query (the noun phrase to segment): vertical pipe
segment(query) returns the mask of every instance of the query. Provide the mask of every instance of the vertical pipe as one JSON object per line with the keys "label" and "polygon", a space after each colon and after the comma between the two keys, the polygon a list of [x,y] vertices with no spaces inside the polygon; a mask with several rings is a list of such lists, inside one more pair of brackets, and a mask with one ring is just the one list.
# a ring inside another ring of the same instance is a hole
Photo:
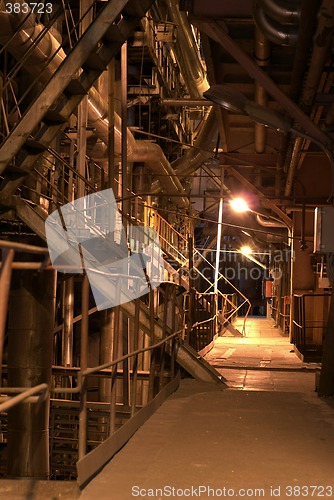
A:
{"label": "vertical pipe", "polygon": [[[117,372],[118,366],[117,364],[112,367],[111,384],[110,407],[109,435],[111,435],[115,432],[116,428],[116,408]],[[113,346],[113,360],[116,360],[118,356],[119,338],[119,333],[121,318],[120,310],[120,306],[116,306],[115,311],[115,320]]]}
{"label": "vertical pipe", "polygon": [[5,334],[7,318],[8,302],[10,288],[12,269],[12,264],[14,256],[14,250],[12,249],[8,250],[3,248],[2,253],[2,265],[0,277],[0,294],[1,298],[0,303],[0,386],[2,386],[2,371],[3,353]]}
{"label": "vertical pipe", "polygon": [[74,305],[74,276],[65,277],[63,284],[63,327],[62,350],[62,363],[64,367],[73,366],[73,327]]}
{"label": "vertical pipe", "polygon": [[[109,309],[101,313],[102,317],[101,331],[100,342],[100,364],[104,364],[112,361],[113,357],[115,324],[115,309]],[[104,402],[110,402],[111,392],[111,379],[104,377],[99,380],[99,401]]]}
{"label": "vertical pipe", "polygon": [[194,265],[193,258],[194,254],[193,243],[193,237],[190,236],[188,239],[188,248],[189,270],[189,293],[188,316],[188,333],[187,337],[188,343],[192,343],[192,338],[191,338],[194,333],[192,330],[192,326],[195,322],[194,314],[195,312],[195,294],[194,271]]}
{"label": "vertical pipe", "polygon": [[217,234],[217,242],[216,261],[215,265],[214,288],[214,293],[218,294],[218,282],[220,258],[221,241],[222,235],[222,229],[223,207],[223,197],[224,175],[224,169],[222,169],[221,176],[221,193],[219,205],[218,223]]}
{"label": "vertical pipe", "polygon": [[108,187],[113,190],[116,197],[115,186],[115,138],[114,134],[115,110],[115,59],[113,58],[108,66],[108,151]]}
{"label": "vertical pipe", "polygon": [[[123,404],[124,408],[128,408],[130,404],[130,362],[128,357],[122,362],[123,370],[123,395],[122,393],[123,399]],[[122,322],[122,335],[123,355],[127,355],[129,352],[129,321],[126,315],[122,314],[123,319]]]}
{"label": "vertical pipe", "polygon": [[[77,148],[78,152],[77,157],[77,171],[84,177],[86,177],[86,158],[87,136],[88,105],[88,96],[85,95],[78,107],[77,134],[78,132],[77,143]],[[88,13],[88,11],[92,4],[92,0],[81,0],[79,3],[79,15],[81,20],[80,27],[80,35],[81,37],[92,21],[92,8]],[[81,179],[77,178],[77,198],[82,198],[85,194],[85,182]]]}
{"label": "vertical pipe", "polygon": [[[156,349],[150,350],[150,367],[149,380],[148,397],[149,402],[154,396],[156,369]],[[150,342],[151,346],[155,342],[154,327],[154,291],[150,287],[149,296],[150,318],[150,332],[151,330]]]}
{"label": "vertical pipe", "polygon": [[[132,379],[132,387],[131,408],[131,416],[135,415],[136,407],[137,390],[138,360],[138,355],[135,357],[132,370],[133,370]],[[135,306],[134,329],[134,351],[138,350],[139,341],[138,343],[139,337],[139,320],[140,304],[140,300],[138,297],[135,301]]]}
{"label": "vertical pipe", "polygon": [[[122,199],[127,198],[129,185],[127,156],[127,43],[125,42],[121,48],[121,113],[122,125],[121,158],[122,184]],[[125,215],[130,213],[129,208],[130,204],[129,200],[127,200],[122,202],[122,208]],[[123,216],[123,225],[125,229],[127,226],[127,221]]]}
{"label": "vertical pipe", "polygon": [[[21,271],[13,274],[11,295],[9,305],[8,376],[8,385],[14,387],[30,387],[43,383],[51,384],[53,338],[55,319],[56,272],[50,270],[41,272]],[[8,411],[8,477],[44,479],[49,479],[49,398],[42,402],[21,404]]]}
{"label": "vertical pipe", "polygon": [[82,310],[81,329],[80,352],[80,362],[81,384],[79,418],[79,438],[78,449],[79,447],[78,456],[79,460],[83,458],[86,454],[87,434],[87,377],[83,377],[82,374],[86,369],[88,365],[88,334],[89,318],[88,314],[89,308],[89,283],[87,275],[86,273],[83,278],[82,287]]}

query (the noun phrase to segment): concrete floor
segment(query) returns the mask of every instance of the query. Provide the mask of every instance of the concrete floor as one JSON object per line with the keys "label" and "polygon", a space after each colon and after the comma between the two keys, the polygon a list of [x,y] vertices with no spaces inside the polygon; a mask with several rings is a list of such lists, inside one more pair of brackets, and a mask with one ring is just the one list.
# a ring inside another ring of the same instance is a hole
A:
{"label": "concrete floor", "polygon": [[263,319],[251,319],[246,339],[223,337],[218,339],[215,347],[207,357],[231,383],[230,390],[184,378],[179,388],[144,425],[104,469],[81,493],[81,500],[106,499],[128,500],[132,498],[199,497],[204,498],[241,496],[251,498],[295,497],[312,498],[334,496],[334,410],[329,401],[320,400],[314,391],[315,365],[305,365],[291,352],[291,346],[286,337],[281,336],[270,321]]}
{"label": "concrete floor", "polygon": [[[179,388],[139,430],[93,481],[81,492],[80,500],[129,500],[133,498],[199,497],[204,499],[241,497],[248,498],[305,498],[334,497],[334,409],[333,400],[320,400],[314,391],[315,371],[317,365],[302,363],[292,351],[290,342],[266,319],[252,318],[248,324],[245,338],[229,337],[218,338],[214,348],[206,357],[229,381],[230,388],[197,382],[191,379],[183,379]],[[78,497],[79,493],[72,484],[72,491],[64,489],[56,494],[45,486],[43,494],[38,492],[25,496],[18,491],[0,490],[0,499],[52,499],[59,498],[70,500]]]}

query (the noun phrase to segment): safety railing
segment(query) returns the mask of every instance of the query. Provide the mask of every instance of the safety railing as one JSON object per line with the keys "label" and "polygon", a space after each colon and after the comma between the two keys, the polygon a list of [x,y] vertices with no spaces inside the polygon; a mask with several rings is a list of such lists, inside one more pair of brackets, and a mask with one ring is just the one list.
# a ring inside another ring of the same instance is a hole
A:
{"label": "safety railing", "polygon": [[220,321],[223,325],[227,322],[231,322],[237,318],[239,309],[237,302],[237,293],[232,293],[230,294],[224,294],[220,297],[221,301],[218,305],[220,316]]}
{"label": "safety railing", "polygon": [[150,222],[150,226],[153,227],[158,234],[162,250],[166,253],[167,257],[173,260],[179,268],[187,269],[189,262],[187,256],[187,238],[181,234],[169,223],[156,211],[151,211]]}
{"label": "safety railing", "polygon": [[[225,284],[229,285],[236,293],[236,297],[232,294],[224,294],[218,289],[218,311],[223,317],[225,322],[230,321],[238,314],[241,309],[245,310],[244,316],[243,329],[242,333],[244,334],[246,322],[251,309],[251,303],[247,297],[227,278],[219,270],[218,275],[218,281],[223,280]],[[196,271],[201,278],[208,283],[208,286],[204,293],[208,293],[213,289],[214,285],[213,280],[208,278],[200,269],[200,265],[197,264]],[[215,266],[202,254],[195,248],[194,254],[206,264],[210,270],[212,275],[214,275]],[[238,297],[240,302],[238,304]]]}
{"label": "safety railing", "polygon": [[[54,395],[53,406],[57,405],[57,397],[71,405],[78,406],[77,437],[76,443],[72,438],[68,440],[62,436],[63,428],[59,427],[51,429],[53,443],[58,443],[55,449],[59,449],[69,452],[81,461],[88,452],[113,435],[122,423],[135,416],[142,409],[147,407],[158,396],[169,393],[163,391],[171,385],[175,389],[177,381],[177,371],[176,358],[178,337],[184,337],[184,315],[182,311],[183,300],[177,292],[178,285],[174,283],[165,283],[158,289],[150,289],[150,293],[129,303],[113,308],[109,313],[112,346],[108,362],[91,367],[89,361],[90,340],[88,318],[97,311],[96,307],[89,308],[89,286],[87,276],[83,277],[81,287],[81,313],[72,319],[71,324],[72,334],[75,327],[80,336],[80,366],[55,367],[52,387],[44,383],[32,387],[1,387],[0,412],[4,412],[24,402],[36,403]],[[5,241],[0,241],[2,256],[0,280],[0,303],[1,335],[0,356],[2,360],[11,275],[12,269],[26,269],[43,271],[51,268],[47,248]],[[38,262],[14,261],[15,252],[34,253],[43,258]],[[101,418],[95,415],[92,424],[90,408],[92,404],[98,404],[99,400],[101,404]],[[59,351],[57,343],[63,329],[63,324],[54,329],[54,350]],[[119,418],[120,411],[124,412],[123,417]]]}
{"label": "safety railing", "polygon": [[[9,2],[3,8],[10,20],[8,25],[13,24],[10,18],[14,18],[13,33],[8,35],[8,39],[0,49],[0,56],[12,45],[16,47],[18,33],[23,32],[22,39],[24,44],[24,36],[29,40],[25,51],[15,65],[8,66],[5,72],[6,77],[1,90],[0,123],[4,125],[1,135],[4,137],[9,134],[11,128],[17,121],[16,117],[21,117],[24,110],[24,102],[36,85],[35,78],[19,97],[16,94],[17,84],[16,80],[22,67],[29,64],[36,65],[34,54],[37,46],[41,52],[46,50],[44,70],[47,65],[52,66],[59,56],[63,57],[64,52],[63,47],[73,47],[78,40],[82,26],[87,23],[88,18],[93,18],[99,6],[99,1],[93,0],[87,11],[83,13],[80,19],[77,14],[78,10],[73,8],[70,1],[64,0],[57,5],[52,5],[52,10],[48,12],[47,19],[44,25],[35,21],[38,15],[39,4],[30,5],[27,3],[20,7],[21,2]],[[63,36],[61,45],[55,41],[51,42],[50,32],[57,38],[57,28],[60,22],[64,22],[66,34]],[[51,77],[54,71],[50,71],[48,76],[43,73],[43,84]],[[38,70],[42,75],[41,65]]]}
{"label": "safety railing", "polygon": [[209,346],[214,339],[217,332],[217,297],[215,293],[204,294],[196,292],[192,300],[189,305],[193,310],[188,312],[192,319],[192,323],[189,329],[187,338],[188,344],[198,352],[202,351],[205,347]]}
{"label": "safety railing", "polygon": [[292,339],[302,357],[306,360],[315,360],[321,358],[323,341],[328,318],[330,299],[330,294],[302,294],[293,296],[293,324]]}

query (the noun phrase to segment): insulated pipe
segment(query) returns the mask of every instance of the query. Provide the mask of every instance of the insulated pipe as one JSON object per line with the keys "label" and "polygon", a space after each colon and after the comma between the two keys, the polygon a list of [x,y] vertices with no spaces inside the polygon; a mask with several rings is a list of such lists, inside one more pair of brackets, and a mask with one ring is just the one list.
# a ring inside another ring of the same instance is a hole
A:
{"label": "insulated pipe", "polygon": [[[257,28],[255,28],[255,45],[254,54],[258,65],[261,67],[268,66],[271,52],[271,48],[270,44],[266,38],[261,31]],[[266,137],[266,128],[265,126],[255,122],[255,149],[256,153],[262,153],[265,151]],[[267,94],[265,90],[259,83],[256,79],[255,82],[255,102],[260,105],[265,106],[267,105]]]}
{"label": "insulated pipe", "polygon": [[[159,145],[148,141],[141,141],[135,140],[131,131],[127,128],[127,151],[128,161],[133,162],[144,162],[158,178],[161,185],[168,194],[181,194],[185,191],[173,168],[168,161]],[[94,126],[97,135],[106,145],[108,141],[108,125],[106,104],[94,87],[89,93],[89,123]],[[115,155],[121,156],[121,140],[122,136],[121,129],[121,119],[117,113],[114,114],[114,121]],[[185,195],[184,197],[175,198],[175,204],[187,207],[189,202]],[[107,147],[100,147],[100,153],[106,154]]]}
{"label": "insulated pipe", "polygon": [[178,178],[182,180],[191,175],[207,160],[212,156],[215,147],[217,143],[217,122],[215,108],[212,107],[200,131],[193,147],[188,150],[181,158],[173,162],[172,166],[176,173]]}
{"label": "insulated pipe", "polygon": [[282,222],[274,220],[269,220],[258,214],[257,213],[256,218],[257,222],[262,226],[264,227],[275,228],[282,228],[289,229],[287,225]]}
{"label": "insulated pipe", "polygon": [[[317,29],[314,38],[314,44],[310,64],[310,68],[305,82],[300,100],[301,107],[306,111],[310,110],[313,104],[314,98],[317,92],[324,66],[330,50],[333,37],[334,27],[334,2],[331,0],[323,0],[321,8],[319,13]],[[297,137],[295,141],[287,176],[284,197],[290,196],[292,188],[295,171],[298,164],[303,143],[303,139]]]}
{"label": "insulated pipe", "polygon": [[297,24],[299,21],[301,13],[301,7],[299,2],[294,5],[290,2],[283,0],[256,0],[260,6],[270,18],[280,23],[285,24]]}
{"label": "insulated pipe", "polygon": [[254,7],[253,14],[255,22],[257,26],[264,34],[269,40],[278,45],[288,46],[292,46],[296,45],[298,37],[298,27],[295,25],[283,25],[269,18],[264,11],[256,1]]}
{"label": "insulated pipe", "polygon": [[[20,59],[28,49],[34,47],[31,54],[24,63],[24,68],[36,77],[36,64],[39,68],[39,77],[41,82],[47,81],[59,66],[66,55],[55,38],[48,32],[38,44],[34,46],[36,38],[43,28],[41,24],[35,26],[35,17],[32,13],[28,18],[22,14],[11,15],[4,10],[0,12],[0,42],[3,46],[10,40],[8,50],[15,58]],[[146,161],[148,166],[159,178],[162,186],[170,196],[174,194],[182,194],[184,190],[173,169],[166,158],[161,148],[157,144],[147,143],[143,146],[139,143],[143,141],[136,141],[128,128],[127,139],[128,161]],[[108,142],[108,132],[107,105],[93,86],[88,93],[88,118],[89,124],[94,126],[97,135],[106,145]],[[121,155],[121,121],[119,116],[115,113],[115,154]],[[174,198],[176,204],[185,207],[189,207],[189,200],[184,196]],[[50,62],[50,56],[60,48],[54,59]],[[146,160],[141,159],[139,155],[140,151],[145,153]],[[42,72],[40,72],[40,65],[42,65]],[[103,148],[106,154],[107,147]]]}
{"label": "insulated pipe", "polygon": [[177,42],[175,45],[175,51],[179,61],[181,61],[180,69],[192,98],[202,97],[202,94],[209,88],[202,62],[200,59],[199,52],[187,15],[183,12],[179,11],[178,1],[174,0],[165,0],[167,7],[169,16],[172,21],[177,27]]}

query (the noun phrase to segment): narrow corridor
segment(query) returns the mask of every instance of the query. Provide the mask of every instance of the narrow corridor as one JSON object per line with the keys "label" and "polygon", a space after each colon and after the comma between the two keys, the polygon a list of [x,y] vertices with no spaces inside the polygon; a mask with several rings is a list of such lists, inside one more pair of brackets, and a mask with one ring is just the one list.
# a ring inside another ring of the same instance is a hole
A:
{"label": "narrow corridor", "polygon": [[[294,352],[293,346],[289,341],[289,336],[281,333],[280,329],[276,328],[273,319],[253,317],[246,322],[245,337],[233,337],[228,331],[223,336],[216,339],[214,348],[207,354],[206,359],[214,367],[227,379],[230,386],[235,389],[298,392],[313,392],[315,388],[315,370],[321,366],[317,363],[303,363]],[[239,318],[234,325],[241,332],[243,324],[243,318]]]}
{"label": "narrow corridor", "polygon": [[220,337],[207,357],[228,380],[232,388],[224,389],[218,385],[205,384],[191,379],[183,379],[179,388],[141,428],[128,443],[84,490],[80,497],[85,500],[94,498],[126,500],[136,497],[144,498],[185,497],[235,497],[272,498],[277,495],[283,498],[302,496],[308,498],[333,497],[334,457],[334,410],[327,401],[319,399],[314,390],[316,365],[305,365],[293,354],[288,338],[281,336],[268,319],[251,319],[247,325],[246,338]]}

